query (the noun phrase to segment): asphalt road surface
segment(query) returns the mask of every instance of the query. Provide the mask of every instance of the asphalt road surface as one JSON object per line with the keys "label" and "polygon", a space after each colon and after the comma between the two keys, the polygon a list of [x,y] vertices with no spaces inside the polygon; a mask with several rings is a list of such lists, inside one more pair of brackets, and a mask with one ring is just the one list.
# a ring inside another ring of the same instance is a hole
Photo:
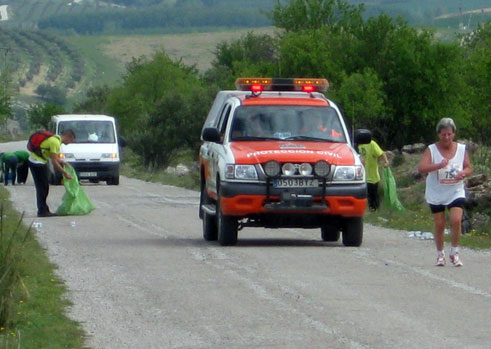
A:
{"label": "asphalt road surface", "polygon": [[[199,194],[193,191],[122,177],[120,185],[83,184],[83,188],[97,208],[90,215],[43,218],[36,218],[34,187],[30,175],[27,185],[7,186],[17,210],[26,212],[26,224],[42,223],[36,234],[69,289],[69,297],[74,303],[68,315],[81,322],[89,337],[88,345],[93,348],[400,348],[490,348],[491,341],[491,252],[462,249],[463,268],[435,267],[434,241],[409,238],[407,232],[365,225],[364,244],[358,248],[343,247],[341,243],[321,242],[319,230],[286,229],[270,230],[251,228],[240,231],[238,246],[224,247],[203,240],[198,211]],[[53,212],[60,203],[65,188],[51,186],[48,202]],[[19,144],[1,145],[0,152]]]}

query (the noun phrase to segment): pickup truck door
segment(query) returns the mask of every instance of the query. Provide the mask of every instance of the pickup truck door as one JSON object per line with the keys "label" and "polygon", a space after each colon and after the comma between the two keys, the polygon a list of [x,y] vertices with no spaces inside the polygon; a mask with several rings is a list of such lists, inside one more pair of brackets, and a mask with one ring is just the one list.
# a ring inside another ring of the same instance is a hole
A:
{"label": "pickup truck door", "polygon": [[231,114],[232,108],[232,103],[225,103],[220,115],[217,126],[221,137],[221,143],[210,143],[208,151],[209,157],[209,178],[207,178],[208,187],[214,192],[216,193],[217,183],[217,176],[220,172],[220,161],[224,156],[224,147],[223,143],[225,139],[228,120]]}

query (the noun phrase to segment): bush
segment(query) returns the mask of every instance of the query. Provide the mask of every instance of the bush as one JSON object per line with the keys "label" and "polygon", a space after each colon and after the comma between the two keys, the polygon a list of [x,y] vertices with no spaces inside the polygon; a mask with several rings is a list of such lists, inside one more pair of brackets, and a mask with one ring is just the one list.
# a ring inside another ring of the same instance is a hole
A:
{"label": "bush", "polygon": [[396,154],[393,159],[392,162],[392,166],[394,167],[398,167],[402,165],[405,161],[405,159],[403,155],[401,154]]}

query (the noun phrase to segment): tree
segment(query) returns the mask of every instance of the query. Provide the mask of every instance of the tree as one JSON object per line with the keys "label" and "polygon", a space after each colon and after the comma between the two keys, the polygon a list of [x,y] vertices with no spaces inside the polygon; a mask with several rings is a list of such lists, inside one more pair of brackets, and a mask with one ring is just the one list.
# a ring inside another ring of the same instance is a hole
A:
{"label": "tree", "polygon": [[11,86],[10,81],[10,77],[7,71],[0,71],[0,124],[5,124],[7,120],[12,116],[11,100],[12,96],[10,86]]}
{"label": "tree", "polygon": [[330,34],[322,30],[310,30],[312,31],[295,32],[289,33],[283,36],[279,46],[279,72],[281,77],[320,77],[327,78],[330,82],[335,84],[339,82],[344,71],[343,64],[336,59],[336,54],[330,46]]}
{"label": "tree", "polygon": [[436,42],[431,32],[410,27],[401,19],[394,19],[382,15],[376,18],[370,18],[356,35],[358,42],[353,53],[356,57],[349,65],[356,71],[360,71],[368,67],[372,69],[383,83],[383,90],[387,97],[386,102],[387,117],[383,123],[383,131],[390,143],[386,145],[399,148],[408,143],[434,141],[434,126],[443,116],[451,116],[461,125],[466,123],[466,112],[463,106],[463,93],[465,89],[461,75],[462,64],[459,47],[455,44]]}
{"label": "tree", "polygon": [[371,130],[376,138],[386,145],[387,141],[384,130],[384,123],[387,117],[387,113],[385,109],[386,97],[383,87],[383,83],[379,79],[376,73],[371,68],[367,68],[361,73],[355,73],[345,78],[336,93],[336,100],[343,109],[344,114],[353,129],[360,128],[367,128]]}
{"label": "tree", "polygon": [[51,116],[59,114],[64,114],[65,112],[64,108],[56,104],[51,103],[41,104],[33,105],[29,108],[28,113],[28,119],[31,129],[48,129],[50,120],[51,120]]}
{"label": "tree", "polygon": [[48,84],[41,84],[36,88],[35,92],[44,100],[49,103],[57,104],[60,105],[64,105],[66,102],[66,93],[60,88],[56,86],[52,86]]}
{"label": "tree", "polygon": [[250,32],[237,40],[230,42],[222,42],[217,45],[215,54],[215,58],[212,64],[212,68],[204,74],[204,78],[207,83],[211,83],[221,87],[233,88],[233,83],[238,76],[277,76],[277,45],[276,40],[267,34],[259,35]]}
{"label": "tree", "polygon": [[87,91],[85,100],[75,104],[74,108],[74,112],[80,112],[100,114],[106,114],[108,106],[108,98],[111,92],[111,90],[108,86],[92,87]]}
{"label": "tree", "polygon": [[468,98],[467,103],[467,109],[470,113],[468,127],[470,133],[476,141],[489,145],[491,144],[491,140],[489,136],[489,131],[491,128],[491,33],[491,21],[489,21],[462,39],[464,57],[465,63],[464,77],[467,85]]}
{"label": "tree", "polygon": [[145,166],[156,168],[165,167],[176,151],[185,148],[197,149],[199,142],[199,136],[202,124],[206,116],[213,97],[198,79],[196,69],[171,60],[164,52],[160,50],[150,59],[143,57],[132,61],[127,67],[127,73],[122,86],[114,89],[108,99],[108,111],[117,117],[122,133],[126,135],[128,146],[138,155],[142,157]]}
{"label": "tree", "polygon": [[342,30],[347,31],[358,27],[363,23],[362,14],[364,7],[363,5],[354,6],[343,0],[289,0],[289,3],[285,6],[278,0],[276,0],[273,11],[269,15],[275,26],[283,29],[289,32],[296,32],[308,30],[314,30],[323,28],[334,32],[338,32]]}

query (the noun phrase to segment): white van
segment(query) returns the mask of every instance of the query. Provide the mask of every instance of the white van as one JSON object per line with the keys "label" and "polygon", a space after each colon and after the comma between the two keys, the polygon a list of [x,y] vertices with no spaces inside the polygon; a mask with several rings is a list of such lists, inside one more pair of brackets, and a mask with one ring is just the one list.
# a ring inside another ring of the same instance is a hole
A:
{"label": "white van", "polygon": [[[76,139],[73,143],[66,145],[62,144],[59,156],[66,162],[73,166],[77,173],[79,179],[87,179],[94,183],[105,180],[108,185],[119,185],[120,146],[124,146],[124,142],[118,136],[115,118],[107,115],[77,114],[68,114],[66,115],[58,115],[52,116],[49,129],[56,134],[60,134],[68,129],[72,129],[76,135]],[[49,175],[50,183],[56,185],[61,184],[62,175],[51,165]]]}

